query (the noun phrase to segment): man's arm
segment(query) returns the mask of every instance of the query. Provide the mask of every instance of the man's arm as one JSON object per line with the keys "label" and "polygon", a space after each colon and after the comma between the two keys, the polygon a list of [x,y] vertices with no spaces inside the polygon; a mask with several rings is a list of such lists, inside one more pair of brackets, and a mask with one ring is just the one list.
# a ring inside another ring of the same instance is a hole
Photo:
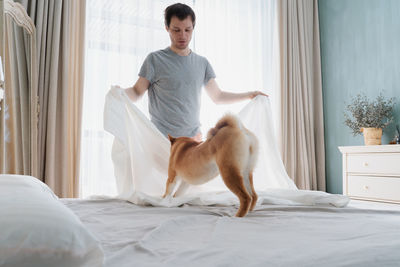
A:
{"label": "man's arm", "polygon": [[213,101],[214,103],[219,104],[228,104],[237,102],[242,101],[247,99],[251,99],[257,96],[257,95],[261,95],[268,96],[260,91],[253,91],[242,93],[233,93],[222,91],[219,87],[217,83],[213,77],[205,86],[206,91],[209,96]]}
{"label": "man's arm", "polygon": [[139,78],[133,87],[126,88],[125,91],[126,93],[133,102],[136,102],[146,91],[149,87],[150,86],[150,82],[146,79],[142,77],[139,77]]}

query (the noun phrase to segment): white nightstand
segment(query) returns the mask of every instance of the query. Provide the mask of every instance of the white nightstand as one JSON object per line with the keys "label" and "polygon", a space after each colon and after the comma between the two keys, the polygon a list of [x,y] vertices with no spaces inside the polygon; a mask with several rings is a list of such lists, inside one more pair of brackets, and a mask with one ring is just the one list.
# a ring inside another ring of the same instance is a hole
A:
{"label": "white nightstand", "polygon": [[379,145],[375,146],[344,146],[339,148],[343,156],[343,194],[355,199],[378,201],[396,203],[400,203],[400,145]]}

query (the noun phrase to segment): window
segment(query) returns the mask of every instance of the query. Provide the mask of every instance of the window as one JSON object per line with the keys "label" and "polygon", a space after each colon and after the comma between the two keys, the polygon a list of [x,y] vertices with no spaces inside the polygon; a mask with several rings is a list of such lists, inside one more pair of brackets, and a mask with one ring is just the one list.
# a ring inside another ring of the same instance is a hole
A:
{"label": "window", "polygon": [[[87,0],[87,11],[85,77],[82,129],[81,160],[81,197],[92,195],[116,195],[116,190],[111,153],[113,136],[103,130],[103,111],[105,97],[111,85],[119,85],[124,88],[132,86],[138,78],[137,74],[145,57],[152,51],[166,48],[170,43],[168,34],[165,30],[163,13],[166,7],[176,1],[150,0]],[[217,75],[217,81],[222,90],[237,92],[264,90],[271,95],[273,86],[273,63],[275,7],[275,1],[256,0],[252,1],[230,0],[196,0],[184,2],[193,8],[196,14],[196,24],[190,47],[193,51],[205,57],[210,61]],[[219,119],[214,114],[223,114],[226,110],[237,111],[248,102],[217,107],[204,93],[202,99],[201,121],[203,135]],[[147,94],[136,104],[147,116]]]}

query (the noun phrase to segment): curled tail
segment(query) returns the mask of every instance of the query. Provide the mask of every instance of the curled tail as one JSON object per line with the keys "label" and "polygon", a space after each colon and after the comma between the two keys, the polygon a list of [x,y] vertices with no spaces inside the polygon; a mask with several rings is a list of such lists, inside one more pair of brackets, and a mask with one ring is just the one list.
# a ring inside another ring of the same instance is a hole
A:
{"label": "curled tail", "polygon": [[209,139],[216,135],[219,130],[225,127],[229,127],[228,126],[237,128],[241,128],[241,124],[237,116],[236,116],[232,114],[226,114],[228,115],[224,115],[217,123],[215,127],[210,129],[207,134],[207,139]]}

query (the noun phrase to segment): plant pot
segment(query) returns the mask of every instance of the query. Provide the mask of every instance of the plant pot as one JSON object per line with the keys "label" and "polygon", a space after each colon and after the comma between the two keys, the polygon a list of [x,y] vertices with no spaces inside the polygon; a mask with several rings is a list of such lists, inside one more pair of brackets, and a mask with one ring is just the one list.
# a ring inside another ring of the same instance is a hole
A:
{"label": "plant pot", "polygon": [[382,128],[361,128],[361,132],[363,132],[365,145],[381,145],[382,132]]}

